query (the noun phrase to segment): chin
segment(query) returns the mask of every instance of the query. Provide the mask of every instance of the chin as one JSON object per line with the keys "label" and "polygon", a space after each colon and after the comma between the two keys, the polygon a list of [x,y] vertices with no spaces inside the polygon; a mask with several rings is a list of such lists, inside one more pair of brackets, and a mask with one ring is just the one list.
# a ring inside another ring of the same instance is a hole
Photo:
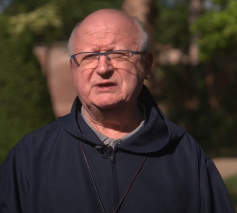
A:
{"label": "chin", "polygon": [[104,101],[106,100],[102,101],[104,100],[100,100],[96,102],[95,105],[97,107],[101,109],[111,109],[117,107],[120,103],[121,105],[121,101],[116,101],[108,100]]}
{"label": "chin", "polygon": [[111,104],[105,103],[107,104],[103,103],[105,104],[97,104],[96,106],[101,109],[112,109],[118,106],[118,104],[114,103],[109,103]]}

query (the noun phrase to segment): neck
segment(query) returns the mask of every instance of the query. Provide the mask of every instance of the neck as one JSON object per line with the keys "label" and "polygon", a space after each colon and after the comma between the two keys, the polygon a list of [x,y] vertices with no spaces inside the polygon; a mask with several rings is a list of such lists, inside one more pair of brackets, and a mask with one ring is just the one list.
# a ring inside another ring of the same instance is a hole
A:
{"label": "neck", "polygon": [[96,108],[96,109],[89,108],[85,106],[82,106],[82,110],[85,117],[90,125],[95,129],[101,133],[111,138],[116,139],[120,138],[127,134],[131,132],[138,127],[143,119],[143,114],[137,105],[138,104],[133,104],[136,106],[126,107],[120,107],[109,109],[100,109]]}

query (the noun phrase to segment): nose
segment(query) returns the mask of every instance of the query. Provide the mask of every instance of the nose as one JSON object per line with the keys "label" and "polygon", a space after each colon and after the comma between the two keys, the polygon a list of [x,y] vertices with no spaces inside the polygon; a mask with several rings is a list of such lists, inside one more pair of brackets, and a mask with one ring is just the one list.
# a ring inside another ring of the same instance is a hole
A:
{"label": "nose", "polygon": [[98,64],[95,70],[97,73],[97,74],[102,76],[111,74],[113,72],[113,68],[110,63],[109,58],[105,55],[101,55],[98,60]]}

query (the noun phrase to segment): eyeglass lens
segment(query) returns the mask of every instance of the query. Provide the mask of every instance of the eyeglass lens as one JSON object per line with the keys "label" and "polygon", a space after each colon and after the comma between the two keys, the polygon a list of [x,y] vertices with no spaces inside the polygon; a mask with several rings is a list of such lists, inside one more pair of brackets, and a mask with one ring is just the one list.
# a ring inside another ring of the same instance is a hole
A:
{"label": "eyeglass lens", "polygon": [[79,65],[79,69],[83,69],[81,70],[88,69],[92,69],[97,68],[100,57],[107,57],[107,63],[108,63],[117,68],[122,68],[128,63],[130,58],[132,57],[132,53],[128,51],[112,51],[103,55],[94,53],[84,53],[76,55],[76,57],[75,58]]}

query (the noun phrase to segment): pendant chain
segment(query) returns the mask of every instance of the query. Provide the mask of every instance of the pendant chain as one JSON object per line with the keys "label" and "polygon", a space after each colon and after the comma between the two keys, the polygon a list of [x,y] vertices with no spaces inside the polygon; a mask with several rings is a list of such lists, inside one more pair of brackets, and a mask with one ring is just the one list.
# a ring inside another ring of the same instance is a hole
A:
{"label": "pendant chain", "polygon": [[[85,153],[84,147],[82,142],[80,141],[82,149],[83,154],[88,170],[90,174],[91,179],[93,183],[97,196],[102,209],[103,213],[107,213],[106,212],[103,205],[99,192],[94,179],[89,163],[87,157]],[[148,156],[144,156],[144,157],[139,167],[132,180],[123,196],[117,207],[114,212],[114,213],[118,213],[117,212],[121,206],[132,185],[141,169],[142,169],[142,167],[147,157]]]}

